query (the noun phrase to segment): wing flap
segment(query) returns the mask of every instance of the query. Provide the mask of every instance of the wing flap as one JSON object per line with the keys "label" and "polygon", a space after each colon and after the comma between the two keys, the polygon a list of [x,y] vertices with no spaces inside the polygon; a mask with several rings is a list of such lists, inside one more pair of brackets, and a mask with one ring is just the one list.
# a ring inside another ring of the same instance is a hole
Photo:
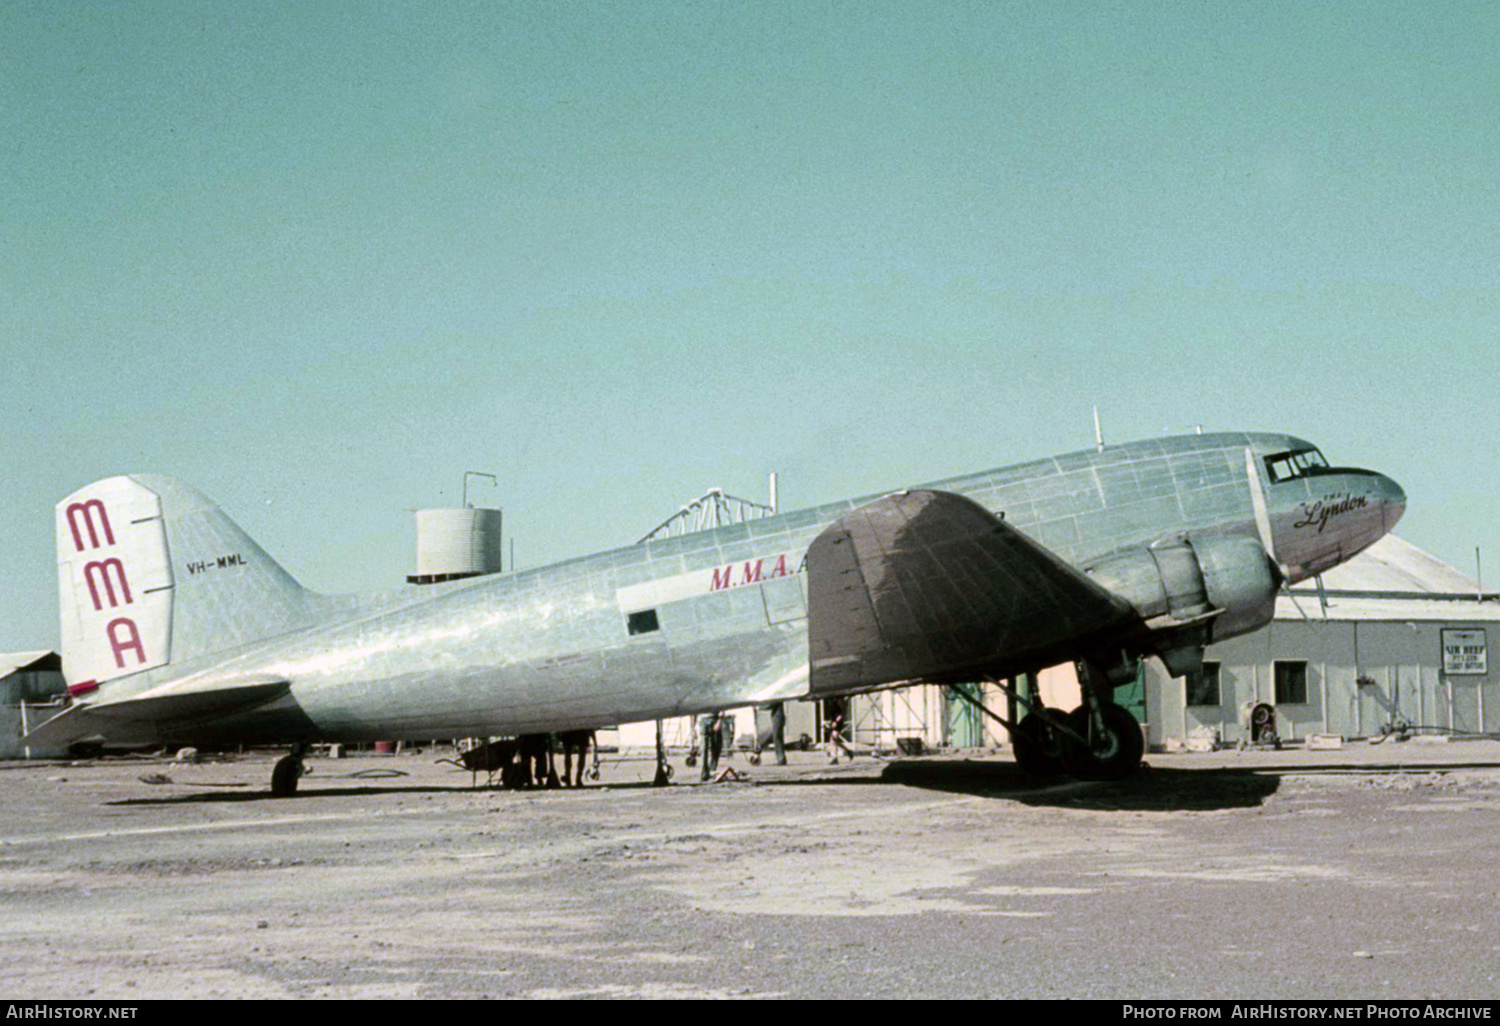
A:
{"label": "wing flap", "polygon": [[815,539],[808,551],[810,688],[813,694],[831,694],[897,682],[939,678],[963,673],[1006,675],[1069,658],[1080,642],[1121,626],[1135,618],[1129,605],[1067,564],[1062,559],[968,498],[941,491],[910,491],[887,496],[844,515]]}

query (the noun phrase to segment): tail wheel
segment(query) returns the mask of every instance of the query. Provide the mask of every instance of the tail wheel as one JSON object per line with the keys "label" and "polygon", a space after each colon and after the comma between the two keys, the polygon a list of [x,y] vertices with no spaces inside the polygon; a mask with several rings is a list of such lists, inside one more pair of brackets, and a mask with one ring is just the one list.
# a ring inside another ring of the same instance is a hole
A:
{"label": "tail wheel", "polygon": [[1139,724],[1130,712],[1117,704],[1106,702],[1098,706],[1104,729],[1102,733],[1096,729],[1087,706],[1082,706],[1067,715],[1066,724],[1073,732],[1087,741],[1086,745],[1071,737],[1063,737],[1062,767],[1071,775],[1091,779],[1118,779],[1131,775],[1139,769],[1144,749],[1144,742]]}
{"label": "tail wheel", "polygon": [[1028,773],[1040,776],[1053,776],[1063,773],[1065,737],[1052,728],[1064,722],[1064,714],[1054,709],[1042,708],[1022,716],[1011,738],[1014,757],[1018,765]]}
{"label": "tail wheel", "polygon": [[274,764],[271,780],[271,793],[277,797],[288,797],[295,793],[303,770],[301,757],[298,753],[282,757]]}

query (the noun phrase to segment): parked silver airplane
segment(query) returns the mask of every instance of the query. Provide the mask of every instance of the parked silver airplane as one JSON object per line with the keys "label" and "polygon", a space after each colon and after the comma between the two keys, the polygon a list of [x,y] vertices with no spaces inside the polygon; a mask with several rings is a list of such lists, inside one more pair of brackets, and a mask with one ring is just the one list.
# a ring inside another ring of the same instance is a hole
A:
{"label": "parked silver airplane", "polygon": [[1135,679],[1139,659],[1155,654],[1175,676],[1201,665],[1203,645],[1255,630],[1270,621],[1278,589],[1350,558],[1386,533],[1405,511],[1405,494],[1393,480],[1372,471],[1331,467],[1314,445],[1284,434],[1199,434],[1115,445],[597,554],[539,568],[370,595],[332,596],[306,591],[204,495],[170,478],[145,475],[111,477],[74,492],[56,506],[64,669],[73,704],[27,736],[32,743],[84,740],[185,744],[276,743],[293,747],[272,772],[273,793],[294,792],[306,746],[314,742],[516,734],[580,729],[807,697],[827,698],[911,682],[1001,680],[1073,659],[1084,669],[1083,705],[1066,715],[1019,694],[1029,711],[1011,726],[1017,758],[1028,770],[1114,776],[1134,771],[1142,755],[1139,725],[1112,697],[1114,687]]}

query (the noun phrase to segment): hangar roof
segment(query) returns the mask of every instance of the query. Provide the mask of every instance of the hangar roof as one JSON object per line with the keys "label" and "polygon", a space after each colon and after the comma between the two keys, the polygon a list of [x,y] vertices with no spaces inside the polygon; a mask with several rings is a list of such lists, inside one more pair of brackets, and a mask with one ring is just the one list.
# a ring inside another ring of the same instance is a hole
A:
{"label": "hangar roof", "polygon": [[[1471,598],[1479,594],[1480,586],[1474,579],[1399,537],[1387,535],[1347,563],[1329,570],[1323,575],[1326,590],[1334,591],[1385,594],[1438,595],[1463,595]],[[1292,590],[1316,592],[1316,586],[1311,582],[1303,582]]]}
{"label": "hangar roof", "polygon": [[1500,592],[1480,593],[1480,585],[1474,579],[1406,541],[1388,534],[1354,559],[1323,574],[1327,611],[1321,606],[1316,581],[1303,581],[1291,589],[1296,603],[1284,594],[1277,600],[1276,618],[1289,620],[1325,619],[1475,620],[1500,620]]}
{"label": "hangar roof", "polygon": [[55,670],[60,669],[60,660],[57,654],[49,650],[14,653],[0,653],[0,679],[22,669]]}

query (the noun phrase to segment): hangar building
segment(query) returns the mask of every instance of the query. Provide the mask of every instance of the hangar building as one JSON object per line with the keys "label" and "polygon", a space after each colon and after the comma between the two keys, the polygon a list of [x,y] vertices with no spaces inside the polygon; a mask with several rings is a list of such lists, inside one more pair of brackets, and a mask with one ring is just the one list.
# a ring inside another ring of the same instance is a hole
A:
{"label": "hangar building", "polygon": [[1152,662],[1144,684],[1153,745],[1208,727],[1230,742],[1241,740],[1240,709],[1250,701],[1274,706],[1277,731],[1283,739],[1330,733],[1348,738],[1378,736],[1403,721],[1425,733],[1478,733],[1500,730],[1500,667],[1488,664],[1488,633],[1500,625],[1500,593],[1482,591],[1477,582],[1398,537],[1387,536],[1352,561],[1325,573],[1322,594],[1312,582],[1304,582],[1277,600],[1275,619],[1266,629],[1207,648],[1204,674],[1174,681]]}
{"label": "hangar building", "polygon": [[67,753],[63,750],[29,748],[20,741],[27,728],[43,722],[61,710],[66,696],[60,656],[51,650],[21,653],[0,653],[0,759],[59,756]]}
{"label": "hangar building", "polygon": [[[1387,536],[1356,558],[1324,574],[1322,594],[1312,580],[1279,597],[1273,622],[1263,630],[1207,648],[1203,674],[1172,679],[1156,660],[1148,660],[1133,695],[1130,688],[1117,695],[1145,725],[1152,748],[1212,730],[1225,744],[1249,739],[1240,717],[1247,702],[1273,706],[1277,734],[1285,741],[1315,735],[1373,737],[1402,722],[1426,734],[1500,732],[1500,667],[1489,665],[1487,647],[1489,630],[1500,628],[1500,595],[1400,538]],[[852,713],[857,742],[892,749],[898,737],[921,737],[928,746],[978,747],[1007,743],[1003,730],[938,688],[924,686],[856,697]],[[1048,703],[1069,710],[1078,703],[1077,678],[1070,666],[1043,671],[1039,684]],[[992,710],[1003,712],[1007,700],[993,687],[972,685]]]}

